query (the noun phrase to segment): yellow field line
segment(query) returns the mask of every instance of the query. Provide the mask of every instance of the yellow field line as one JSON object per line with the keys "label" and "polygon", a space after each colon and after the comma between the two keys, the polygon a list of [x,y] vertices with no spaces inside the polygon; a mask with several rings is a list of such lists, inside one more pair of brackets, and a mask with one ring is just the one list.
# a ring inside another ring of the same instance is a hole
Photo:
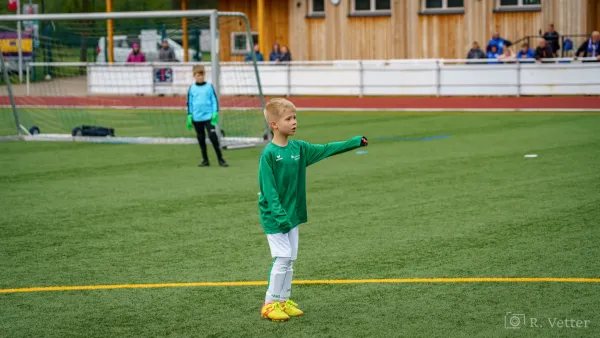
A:
{"label": "yellow field line", "polygon": [[[358,284],[381,283],[389,283],[393,284],[402,283],[507,283],[540,283],[547,282],[570,283],[600,283],[600,278],[567,278],[545,277],[467,277],[465,278],[414,278],[380,279],[312,280],[297,280],[292,283],[298,285],[321,284]],[[178,283],[138,284],[93,285],[69,286],[56,286],[36,287],[20,288],[0,289],[0,293],[26,293],[33,292],[66,291],[101,290],[114,289],[138,289],[161,288],[186,287],[212,287],[245,286],[266,286],[268,281],[238,281],[236,282],[200,282]]]}

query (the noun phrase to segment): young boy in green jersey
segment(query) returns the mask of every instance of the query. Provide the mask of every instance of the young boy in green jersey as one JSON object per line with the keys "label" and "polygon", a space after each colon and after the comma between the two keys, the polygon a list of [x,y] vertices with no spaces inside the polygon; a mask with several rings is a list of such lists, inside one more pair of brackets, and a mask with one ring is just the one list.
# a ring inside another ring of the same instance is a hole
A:
{"label": "young boy in green jersey", "polygon": [[271,99],[264,109],[265,118],[274,134],[272,141],[266,145],[260,157],[258,178],[260,187],[259,202],[260,219],[270,247],[271,255],[274,259],[271,269],[265,301],[261,310],[261,317],[275,321],[285,321],[292,317],[304,315],[290,299],[293,270],[293,264],[297,257],[298,245],[298,225],[307,222],[306,195],[306,168],[311,165],[330,156],[337,155],[368,144],[366,137],[356,136],[346,141],[323,144],[313,144],[298,140],[288,140],[289,137],[295,134],[297,125],[295,107],[290,101],[283,99]]}

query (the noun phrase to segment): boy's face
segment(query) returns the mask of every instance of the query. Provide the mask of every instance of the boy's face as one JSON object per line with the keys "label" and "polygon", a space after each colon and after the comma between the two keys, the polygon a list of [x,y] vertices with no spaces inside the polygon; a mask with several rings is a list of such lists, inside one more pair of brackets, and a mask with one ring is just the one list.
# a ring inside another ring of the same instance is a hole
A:
{"label": "boy's face", "polygon": [[282,116],[280,116],[278,120],[270,122],[271,128],[279,132],[280,134],[288,136],[295,134],[297,125],[296,115],[296,111],[285,112]]}
{"label": "boy's face", "polygon": [[197,83],[198,82],[204,82],[204,73],[200,72],[196,72],[195,74],[194,72],[194,77]]}

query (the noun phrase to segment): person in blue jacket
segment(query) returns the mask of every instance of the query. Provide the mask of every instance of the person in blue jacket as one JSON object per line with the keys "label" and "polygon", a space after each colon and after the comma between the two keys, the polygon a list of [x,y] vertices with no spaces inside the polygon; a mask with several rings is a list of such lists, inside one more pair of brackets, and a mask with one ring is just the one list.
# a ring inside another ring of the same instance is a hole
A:
{"label": "person in blue jacket", "polygon": [[187,127],[190,131],[193,127],[196,132],[198,142],[200,146],[203,160],[198,167],[205,167],[209,166],[209,162],[207,154],[206,139],[205,128],[208,132],[208,136],[215,150],[218,160],[219,165],[226,168],[229,164],[223,159],[220,147],[216,129],[218,122],[219,106],[216,94],[212,84],[207,83],[204,78],[205,74],[204,66],[200,65],[195,65],[193,69],[194,78],[196,82],[189,87],[187,99]]}
{"label": "person in blue jacket", "polygon": [[[256,61],[259,62],[264,62],[264,57],[262,53],[260,51],[259,45],[257,44],[255,44],[253,48],[256,56]],[[245,58],[245,62],[252,61],[252,54],[250,51]]]}
{"label": "person in blue jacket", "polygon": [[498,64],[502,62],[498,61],[497,62],[498,57],[502,55],[503,54],[499,53],[497,48],[494,44],[490,47],[490,51],[488,51],[487,56],[488,59],[495,59],[495,61],[491,61],[487,63],[489,64]]}
{"label": "person in blue jacket", "polygon": [[497,51],[500,55],[503,54],[504,49],[505,41],[503,38],[502,39],[497,31],[493,35],[492,39],[489,41],[486,49],[488,53],[490,51],[492,46],[495,46]]}
{"label": "person in blue jacket", "polygon": [[279,43],[277,43],[277,42],[273,44],[272,50],[269,57],[269,61],[273,62],[277,62],[277,63],[281,61],[282,54],[281,49]]}
{"label": "person in blue jacket", "polygon": [[534,59],[535,55],[535,54],[534,50],[530,48],[528,43],[523,43],[521,46],[521,48],[517,54],[517,59]]}

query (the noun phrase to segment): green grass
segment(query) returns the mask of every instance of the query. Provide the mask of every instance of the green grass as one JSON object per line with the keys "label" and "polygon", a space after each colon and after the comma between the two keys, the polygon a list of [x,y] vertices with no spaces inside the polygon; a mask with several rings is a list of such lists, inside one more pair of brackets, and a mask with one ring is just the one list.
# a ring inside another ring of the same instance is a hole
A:
{"label": "green grass", "polygon": [[[372,139],[365,156],[354,151],[325,160],[308,169],[309,223],[301,225],[299,254],[294,279],[341,279],[438,277],[599,277],[600,265],[600,116],[566,115],[456,115],[299,113],[299,138],[318,144],[364,134]],[[197,146],[119,145],[0,142],[0,288],[64,285],[266,280],[272,259],[257,216],[257,148],[224,152],[231,168],[196,168],[200,156]],[[599,284],[569,283],[427,284],[297,285],[291,296],[306,312],[306,316],[286,323],[269,323],[258,318],[265,291],[264,286],[145,289],[0,294],[0,336],[13,337],[141,337],[285,337],[503,337],[558,336],[596,337],[600,335]],[[503,328],[506,311],[540,319],[545,327],[511,330]],[[590,320],[588,328],[550,328],[547,318]],[[375,137],[451,135],[445,139],[426,141],[377,141]],[[530,153],[539,154],[537,159],[524,159]]]}

